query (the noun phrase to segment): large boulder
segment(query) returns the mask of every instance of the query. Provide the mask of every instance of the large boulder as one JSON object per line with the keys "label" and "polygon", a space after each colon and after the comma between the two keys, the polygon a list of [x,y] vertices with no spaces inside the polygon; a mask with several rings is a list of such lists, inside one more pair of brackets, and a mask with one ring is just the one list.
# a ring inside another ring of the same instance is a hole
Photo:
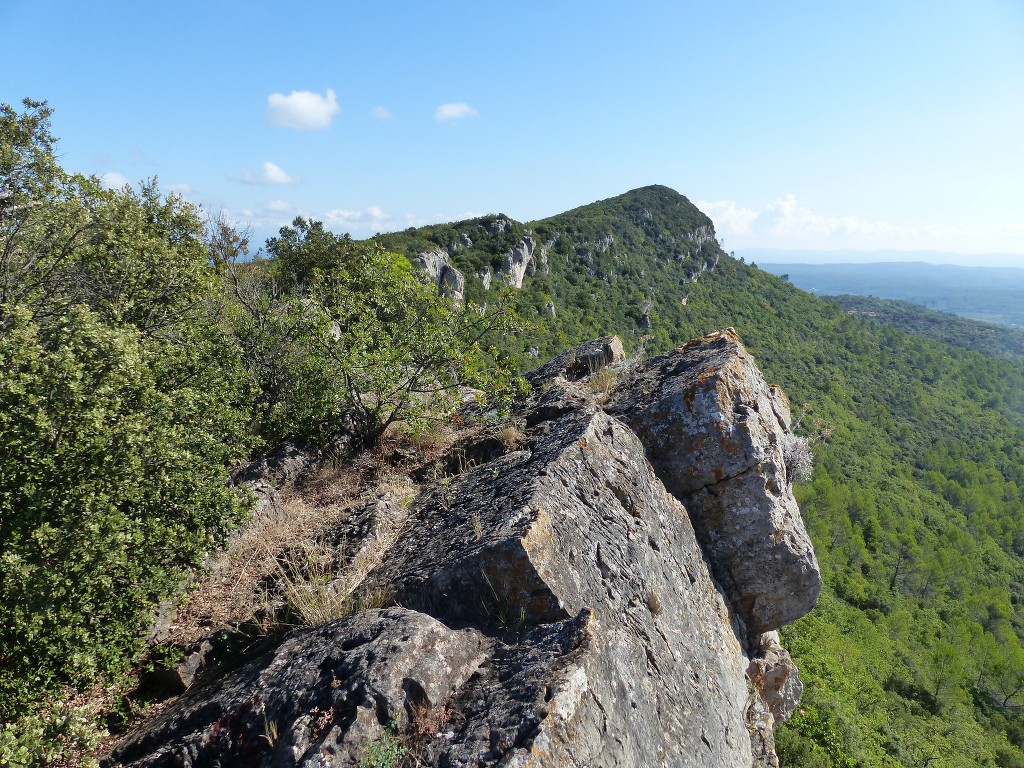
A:
{"label": "large boulder", "polygon": [[813,548],[801,518],[786,465],[786,452],[796,439],[791,435],[789,407],[781,390],[769,386],[731,328],[694,340],[623,375],[606,408],[629,424],[646,447],[648,457],[668,489],[685,504],[717,577],[754,636],[777,628],[804,615],[815,605],[822,581]]}
{"label": "large boulder", "polygon": [[407,721],[417,707],[428,708],[445,701],[471,677],[487,656],[488,640],[475,630],[453,631],[429,616],[399,608],[369,611],[318,628],[296,631],[277,647],[208,686],[191,690],[145,728],[120,744],[111,757],[117,764],[153,768],[160,766],[358,766],[368,744],[385,736],[388,724]]}

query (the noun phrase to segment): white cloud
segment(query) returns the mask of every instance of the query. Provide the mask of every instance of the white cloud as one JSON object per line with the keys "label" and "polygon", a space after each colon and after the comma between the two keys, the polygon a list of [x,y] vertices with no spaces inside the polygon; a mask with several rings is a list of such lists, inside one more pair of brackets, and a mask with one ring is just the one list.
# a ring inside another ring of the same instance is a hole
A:
{"label": "white cloud", "polygon": [[283,200],[273,200],[266,204],[266,209],[270,212],[274,213],[291,215],[296,211],[293,205]]}
{"label": "white cloud", "polygon": [[103,188],[108,190],[117,189],[119,190],[128,185],[130,186],[131,182],[126,177],[119,173],[111,171],[103,174],[99,177],[100,183]]}
{"label": "white cloud", "polygon": [[794,195],[788,194],[764,207],[764,221],[768,223],[767,234],[777,237],[811,241],[823,239],[836,241],[845,245],[847,241],[895,239],[918,234],[916,228],[880,222],[866,221],[855,215],[839,216],[826,216],[815,212],[809,207],[798,202]]}
{"label": "white cloud", "polygon": [[312,130],[323,129],[329,126],[334,116],[340,112],[335,93],[332,89],[327,89],[325,95],[310,91],[294,91],[286,96],[281,93],[272,93],[268,98],[268,104],[265,115],[267,121],[273,125],[301,130]]}
{"label": "white cloud", "polygon": [[171,193],[182,195],[188,195],[194,190],[188,183],[180,183],[178,184],[170,184],[164,185],[164,190]]}
{"label": "white cloud", "polygon": [[324,214],[324,220],[326,224],[339,226],[351,232],[370,234],[385,230],[389,225],[393,224],[394,219],[377,206],[370,206],[364,209],[352,211],[353,210],[337,209],[331,210]]}
{"label": "white cloud", "polygon": [[475,117],[479,114],[477,110],[464,102],[442,104],[437,107],[434,114],[435,119],[439,122],[454,122],[469,117]]}
{"label": "white cloud", "polygon": [[299,183],[300,179],[291,176],[280,167],[274,163],[267,161],[263,163],[261,174],[256,174],[247,167],[243,167],[240,172],[240,180],[247,184],[254,185],[289,185]]}
{"label": "white cloud", "polygon": [[383,106],[378,105],[373,108],[372,113],[373,117],[381,121],[388,121],[393,118],[393,114],[390,110]]}
{"label": "white cloud", "polygon": [[234,226],[243,228],[248,227],[258,231],[275,231],[281,227],[289,224],[297,216],[306,216],[306,213],[287,201],[277,199],[269,201],[260,208],[245,208],[234,210],[223,210],[222,212],[225,216]]}
{"label": "white cloud", "polygon": [[717,234],[744,235],[749,233],[752,225],[760,215],[757,211],[737,205],[736,201],[696,201],[696,206],[713,220]]}
{"label": "white cloud", "polygon": [[867,219],[855,214],[834,215],[822,214],[790,193],[758,208],[744,206],[734,200],[698,201],[696,206],[712,218],[719,236],[727,239],[730,248],[759,248],[789,250],[850,250],[857,251],[898,250],[902,251],[1017,252],[1024,250],[1024,226],[1018,223],[982,225],[959,222],[896,222]]}

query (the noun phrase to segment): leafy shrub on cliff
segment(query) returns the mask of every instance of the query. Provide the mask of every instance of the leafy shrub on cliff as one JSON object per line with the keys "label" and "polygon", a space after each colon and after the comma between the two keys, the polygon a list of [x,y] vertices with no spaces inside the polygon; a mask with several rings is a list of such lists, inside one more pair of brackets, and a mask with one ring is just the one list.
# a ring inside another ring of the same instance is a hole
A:
{"label": "leafy shrub on cliff", "polygon": [[95,180],[63,173],[53,159],[46,106],[29,101],[22,116],[6,105],[0,111],[0,243],[4,257],[0,277],[0,570],[0,718],[10,720],[66,685],[89,686],[97,677],[117,675],[140,647],[149,612],[242,516],[243,502],[224,486],[225,465],[240,456],[246,444],[234,352],[212,309],[216,285],[207,262],[200,217],[179,198],[163,198],[152,182],[134,190],[103,191]]}
{"label": "leafy shrub on cliff", "polygon": [[406,258],[325,230],[322,223],[299,218],[267,242],[268,259],[232,264],[225,274],[233,296],[231,320],[249,382],[255,392],[252,420],[265,443],[297,435],[319,440],[342,428],[354,433],[363,444],[372,444],[389,426],[401,420],[412,430],[423,428],[429,420],[446,417],[456,405],[460,387],[475,387],[496,396],[511,392],[510,368],[487,343],[493,336],[513,332],[519,326],[509,302],[499,297],[486,311],[472,305],[458,306],[416,278]]}

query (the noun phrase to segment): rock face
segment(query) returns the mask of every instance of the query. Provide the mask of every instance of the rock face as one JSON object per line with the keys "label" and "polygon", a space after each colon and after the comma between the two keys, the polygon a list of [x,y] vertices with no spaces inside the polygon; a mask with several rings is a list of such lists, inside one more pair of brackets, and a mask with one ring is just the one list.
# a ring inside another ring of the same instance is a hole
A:
{"label": "rock face", "polygon": [[621,340],[616,335],[590,341],[557,356],[542,366],[528,373],[526,377],[531,386],[535,387],[559,377],[574,381],[584,378],[603,368],[622,362],[625,356]]}
{"label": "rock face", "polygon": [[[641,366],[623,368],[621,343],[614,337],[591,342],[532,373],[533,392],[518,415],[526,431],[518,449],[494,456],[493,438],[460,446],[465,470],[421,491],[400,533],[360,588],[367,596],[387,589],[397,607],[363,612],[318,628],[296,629],[274,648],[211,681],[198,684],[115,750],[110,764],[138,766],[317,766],[402,765],[523,767],[776,766],[772,727],[791,714],[802,690],[791,660],[769,628],[810,608],[818,592],[817,567],[790,493],[782,452],[789,418],[782,393],[768,387],[734,336],[728,332],[706,337]],[[618,388],[603,408],[585,379],[609,363],[620,367]],[[352,524],[337,546],[352,549],[363,526]],[[761,570],[761,581],[752,580],[741,562],[744,552]]]}
{"label": "rock face", "polygon": [[532,237],[526,236],[506,254],[504,268],[501,274],[506,283],[515,288],[521,288],[528,269],[535,266],[534,253],[536,249],[536,242]]}
{"label": "rock face", "polygon": [[432,251],[423,252],[416,256],[413,262],[422,268],[427,276],[437,287],[440,295],[450,298],[457,303],[462,301],[465,287],[465,278],[463,274],[448,262],[448,254],[445,250],[438,248]]}
{"label": "rock face", "polygon": [[821,583],[819,567],[792,492],[784,458],[791,439],[789,405],[780,389],[768,386],[733,330],[729,329],[693,341],[632,371],[620,384],[607,406],[610,412],[620,415],[640,437],[661,480],[686,506],[716,575],[753,635],[773,630],[806,614],[816,603]]}

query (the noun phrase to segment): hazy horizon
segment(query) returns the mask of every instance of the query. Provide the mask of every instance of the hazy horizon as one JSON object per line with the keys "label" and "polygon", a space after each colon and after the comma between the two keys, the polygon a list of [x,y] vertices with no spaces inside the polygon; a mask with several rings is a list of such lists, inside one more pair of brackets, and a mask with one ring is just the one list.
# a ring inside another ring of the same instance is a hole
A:
{"label": "hazy horizon", "polygon": [[737,248],[734,252],[737,258],[743,257],[746,262],[771,264],[836,265],[845,264],[920,263],[936,265],[1024,269],[1024,255],[1011,253],[961,253],[946,251],[904,251],[885,249],[870,251],[844,250],[801,250],[756,248]]}

